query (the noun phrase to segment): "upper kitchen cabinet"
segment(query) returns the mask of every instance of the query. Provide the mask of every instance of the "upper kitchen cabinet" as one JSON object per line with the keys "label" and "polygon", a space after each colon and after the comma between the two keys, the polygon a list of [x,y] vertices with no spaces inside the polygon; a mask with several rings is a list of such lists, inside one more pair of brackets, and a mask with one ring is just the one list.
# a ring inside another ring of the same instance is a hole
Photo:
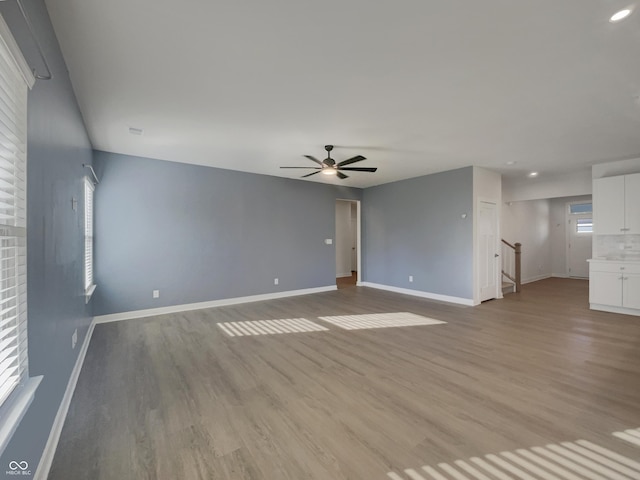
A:
{"label": "upper kitchen cabinet", "polygon": [[640,173],[635,174],[625,175],[625,228],[628,228],[627,233],[638,234],[640,233]]}
{"label": "upper kitchen cabinet", "polygon": [[594,233],[602,235],[640,234],[640,173],[595,179],[593,186],[593,199]]}

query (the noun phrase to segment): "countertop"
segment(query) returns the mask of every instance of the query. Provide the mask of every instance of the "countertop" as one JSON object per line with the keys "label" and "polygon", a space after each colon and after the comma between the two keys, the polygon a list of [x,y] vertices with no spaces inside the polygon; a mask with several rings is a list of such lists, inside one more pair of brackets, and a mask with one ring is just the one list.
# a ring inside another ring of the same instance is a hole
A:
{"label": "countertop", "polygon": [[640,263],[640,259],[636,256],[632,257],[614,256],[608,256],[606,257],[597,257],[586,260],[589,262],[606,262],[627,263]]}

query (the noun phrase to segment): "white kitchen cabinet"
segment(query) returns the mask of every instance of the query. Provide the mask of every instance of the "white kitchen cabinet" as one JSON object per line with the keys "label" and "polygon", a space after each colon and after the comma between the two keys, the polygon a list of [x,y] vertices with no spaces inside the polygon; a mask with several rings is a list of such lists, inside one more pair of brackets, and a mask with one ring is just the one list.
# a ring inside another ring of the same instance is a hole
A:
{"label": "white kitchen cabinet", "polygon": [[592,309],[635,315],[640,315],[640,262],[626,262],[599,260],[589,260],[590,269],[589,300]]}
{"label": "white kitchen cabinet", "polygon": [[593,185],[593,211],[594,233],[600,235],[617,235],[624,234],[625,222],[625,180],[624,176],[608,177],[595,179]]}
{"label": "white kitchen cabinet", "polygon": [[625,179],[625,223],[626,233],[633,234],[640,234],[640,173],[623,176]]}
{"label": "white kitchen cabinet", "polygon": [[591,271],[589,281],[589,298],[590,303],[622,307],[623,292],[622,277],[620,272],[613,273],[609,272]]}
{"label": "white kitchen cabinet", "polygon": [[595,179],[593,186],[593,199],[594,233],[600,235],[640,234],[640,173]]}
{"label": "white kitchen cabinet", "polygon": [[623,283],[622,281],[623,289],[623,307],[640,310],[640,274],[625,273],[623,276]]}

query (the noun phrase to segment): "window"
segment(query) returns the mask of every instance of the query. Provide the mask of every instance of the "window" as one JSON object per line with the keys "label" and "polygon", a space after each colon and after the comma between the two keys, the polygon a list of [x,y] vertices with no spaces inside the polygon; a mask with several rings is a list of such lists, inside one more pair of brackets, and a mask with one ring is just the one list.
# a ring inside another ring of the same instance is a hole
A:
{"label": "window", "polygon": [[[24,71],[24,61],[3,19],[0,16],[0,406],[4,404],[16,387],[28,377],[27,333],[27,291],[26,238],[27,234],[26,207],[27,92],[32,83]],[[0,437],[0,448],[4,441]]]}
{"label": "window", "polygon": [[570,213],[573,214],[577,214],[592,213],[592,203],[590,202],[588,203],[579,203],[571,204],[569,205]]}
{"label": "window", "polygon": [[593,222],[592,218],[578,218],[576,222],[576,232],[579,233],[593,233]]}
{"label": "window", "polygon": [[85,263],[84,272],[85,270],[84,283],[85,292],[87,303],[95,289],[93,273],[93,209],[94,185],[88,178],[84,178],[84,190],[85,210],[84,214],[85,220],[84,230],[85,248],[85,253],[84,257]]}

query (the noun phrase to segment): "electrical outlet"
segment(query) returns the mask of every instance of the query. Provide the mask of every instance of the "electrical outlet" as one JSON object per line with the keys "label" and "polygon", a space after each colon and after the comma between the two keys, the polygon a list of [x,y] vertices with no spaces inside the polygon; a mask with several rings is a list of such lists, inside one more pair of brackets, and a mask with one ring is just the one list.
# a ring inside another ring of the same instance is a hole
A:
{"label": "electrical outlet", "polygon": [[75,347],[77,343],[77,327],[74,331],[74,332],[72,335],[72,349],[75,349]]}
{"label": "electrical outlet", "polygon": [[153,290],[152,295],[153,298],[159,298],[159,290]]}
{"label": "electrical outlet", "polygon": [[279,285],[279,280],[278,278],[274,278],[274,285]]}
{"label": "electrical outlet", "polygon": [[409,282],[412,283],[413,281],[413,276],[411,275],[409,275]]}

